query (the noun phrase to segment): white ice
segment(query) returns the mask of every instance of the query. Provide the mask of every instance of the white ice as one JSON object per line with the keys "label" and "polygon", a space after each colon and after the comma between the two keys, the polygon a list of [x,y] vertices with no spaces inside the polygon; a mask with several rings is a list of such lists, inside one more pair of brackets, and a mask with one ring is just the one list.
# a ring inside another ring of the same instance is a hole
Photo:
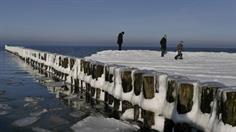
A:
{"label": "white ice", "polygon": [[15,126],[20,127],[24,127],[30,125],[34,123],[40,119],[39,117],[24,117],[26,118],[19,119],[13,122],[12,124]]}
{"label": "white ice", "polygon": [[117,64],[135,67],[142,69],[148,69],[155,70],[161,72],[167,73],[170,75],[180,75],[188,77],[192,79],[200,80],[201,82],[212,81],[217,81],[223,83],[228,86],[236,86],[236,53],[216,52],[183,52],[183,60],[175,60],[174,57],[177,54],[174,52],[169,52],[163,57],[160,56],[161,53],[159,51],[139,50],[126,50],[122,51],[110,50],[102,51],[85,58],[111,64]]}
{"label": "white ice", "polygon": [[32,131],[37,132],[52,132],[49,130],[38,127],[34,127],[33,126]]}
{"label": "white ice", "polygon": [[112,118],[108,118],[100,117],[89,116],[83,120],[78,122],[71,127],[75,132],[90,132],[94,131],[99,132],[126,132],[135,131],[139,128],[136,126],[132,126],[130,125],[120,121]]}
{"label": "white ice", "polygon": [[37,111],[29,114],[32,116],[38,117],[39,116],[49,111],[46,109],[42,109],[44,110]]}

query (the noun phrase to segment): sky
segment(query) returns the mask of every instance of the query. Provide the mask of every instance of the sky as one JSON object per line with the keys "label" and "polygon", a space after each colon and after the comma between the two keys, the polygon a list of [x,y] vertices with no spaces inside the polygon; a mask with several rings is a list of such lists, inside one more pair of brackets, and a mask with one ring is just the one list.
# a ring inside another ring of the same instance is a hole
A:
{"label": "sky", "polygon": [[236,0],[149,0],[0,0],[0,44],[27,44],[31,45],[44,44],[56,44],[79,45],[112,45],[116,44],[117,34],[122,31],[125,31],[124,40],[124,45],[129,46],[159,46],[159,41],[164,34],[167,34],[168,45],[175,46],[178,41],[183,40],[185,44],[190,47],[213,47],[236,48]]}

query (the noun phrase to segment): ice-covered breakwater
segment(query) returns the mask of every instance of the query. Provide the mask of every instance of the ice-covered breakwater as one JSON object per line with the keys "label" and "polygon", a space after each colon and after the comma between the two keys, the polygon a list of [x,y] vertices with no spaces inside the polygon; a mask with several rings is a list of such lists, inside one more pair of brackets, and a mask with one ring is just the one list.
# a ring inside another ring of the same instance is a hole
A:
{"label": "ice-covered breakwater", "polygon": [[138,68],[119,65],[106,64],[93,60],[81,58],[78,58],[51,53],[29,49],[21,47],[5,46],[6,50],[18,56],[27,63],[43,73],[48,73],[53,74],[55,79],[62,80],[69,83],[74,86],[71,92],[80,94],[83,89],[86,94],[86,98],[87,102],[94,106],[98,103],[104,102],[106,110],[113,113],[118,118],[125,120],[135,121],[141,123],[143,127],[161,131],[174,131],[178,132],[183,131],[192,131],[197,130],[201,131],[226,132],[232,132],[236,131],[236,91],[234,87],[227,87],[219,83],[201,83],[200,81],[192,80],[183,76],[171,76],[160,71],[138,69]]}

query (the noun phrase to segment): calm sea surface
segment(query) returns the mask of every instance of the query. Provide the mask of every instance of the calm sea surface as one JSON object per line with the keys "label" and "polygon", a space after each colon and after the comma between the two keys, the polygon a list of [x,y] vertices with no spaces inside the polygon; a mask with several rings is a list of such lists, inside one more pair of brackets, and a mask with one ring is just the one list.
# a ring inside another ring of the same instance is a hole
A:
{"label": "calm sea surface", "polygon": [[[24,47],[35,49],[39,50],[52,52],[67,55],[79,57],[83,57],[88,56],[97,52],[105,50],[117,50],[117,47],[113,46],[74,46],[50,45],[42,45],[44,46],[36,45],[31,45],[29,46],[25,45]],[[198,51],[205,52],[221,52],[236,53],[236,48],[187,48],[186,46],[185,51],[200,52]],[[123,50],[154,50],[158,51],[161,49],[158,47],[123,47]],[[175,48],[171,47],[166,49],[169,51],[175,51]],[[3,48],[0,49],[1,50],[3,50]]]}
{"label": "calm sea surface", "polygon": [[[3,47],[0,48],[0,131],[6,132],[19,131],[32,131],[32,128],[38,127],[48,129],[55,131],[70,131],[69,127],[73,124],[79,120],[69,116],[69,113],[75,111],[75,108],[69,107],[66,103],[55,97],[55,94],[49,92],[47,88],[39,83],[38,83],[36,78],[40,78],[38,75],[18,58],[11,54],[4,51]],[[109,47],[87,46],[25,46],[25,47],[67,55],[79,57],[83,57],[88,56],[102,50],[116,50],[117,47]],[[35,113],[39,113],[46,110],[46,112],[38,116],[39,120],[35,123],[26,127],[16,127],[13,122],[19,119],[32,116]],[[186,48],[185,51],[189,51],[220,52],[225,52],[236,53],[236,49],[224,49],[202,48]],[[124,50],[159,50],[159,47],[124,47]],[[173,51],[175,48],[169,48],[168,51]],[[35,101],[31,102],[27,101],[27,99],[31,99]]]}

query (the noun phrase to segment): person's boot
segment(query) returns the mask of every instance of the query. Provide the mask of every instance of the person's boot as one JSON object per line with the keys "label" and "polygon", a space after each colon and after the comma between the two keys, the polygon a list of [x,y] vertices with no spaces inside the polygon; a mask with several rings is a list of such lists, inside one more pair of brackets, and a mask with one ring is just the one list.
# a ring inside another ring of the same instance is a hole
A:
{"label": "person's boot", "polygon": [[177,55],[174,57],[176,61],[178,59],[178,55]]}

